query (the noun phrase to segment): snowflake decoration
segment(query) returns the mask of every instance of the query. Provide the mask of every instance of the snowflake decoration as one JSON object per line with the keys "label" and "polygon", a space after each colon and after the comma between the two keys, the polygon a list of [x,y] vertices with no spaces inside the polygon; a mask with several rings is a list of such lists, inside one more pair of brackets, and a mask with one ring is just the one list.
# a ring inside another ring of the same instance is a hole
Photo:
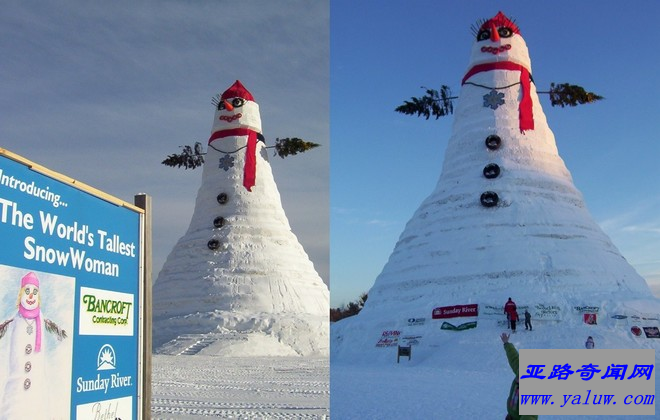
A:
{"label": "snowflake decoration", "polygon": [[235,159],[228,154],[224,154],[226,155],[219,159],[219,168],[221,168],[228,172],[229,168],[234,166],[234,161]]}
{"label": "snowflake decoration", "polygon": [[501,105],[505,103],[504,97],[504,93],[499,93],[493,89],[487,94],[483,96],[484,101],[483,106],[485,107],[489,107],[494,110],[498,108],[500,104]]}

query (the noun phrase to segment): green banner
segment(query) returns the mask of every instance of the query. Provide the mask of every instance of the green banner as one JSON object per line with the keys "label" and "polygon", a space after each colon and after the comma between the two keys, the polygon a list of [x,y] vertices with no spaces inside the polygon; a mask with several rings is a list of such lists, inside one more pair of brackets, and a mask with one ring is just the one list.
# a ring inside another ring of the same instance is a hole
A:
{"label": "green banner", "polygon": [[457,326],[455,326],[452,324],[445,321],[441,324],[441,329],[445,330],[460,331],[469,329],[476,328],[477,324],[477,321],[473,321],[464,323]]}

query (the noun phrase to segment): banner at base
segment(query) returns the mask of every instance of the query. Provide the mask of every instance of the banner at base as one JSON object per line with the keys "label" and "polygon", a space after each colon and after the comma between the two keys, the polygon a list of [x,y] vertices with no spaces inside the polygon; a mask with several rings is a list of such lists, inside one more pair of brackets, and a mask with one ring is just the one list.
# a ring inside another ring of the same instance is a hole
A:
{"label": "banner at base", "polygon": [[441,326],[441,329],[446,330],[456,331],[460,331],[469,329],[476,328],[478,322],[474,321],[468,322],[455,326],[451,323],[444,321]]}

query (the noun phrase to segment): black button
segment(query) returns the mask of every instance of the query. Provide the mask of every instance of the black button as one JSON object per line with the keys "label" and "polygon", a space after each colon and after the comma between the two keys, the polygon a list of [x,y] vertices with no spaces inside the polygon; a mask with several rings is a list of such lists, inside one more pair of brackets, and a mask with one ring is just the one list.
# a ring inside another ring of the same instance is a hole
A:
{"label": "black button", "polygon": [[490,135],[486,138],[485,142],[486,146],[489,150],[495,150],[499,148],[501,144],[501,138],[497,135]]}
{"label": "black button", "polygon": [[483,175],[488,179],[492,179],[498,177],[500,173],[500,166],[494,163],[489,163],[491,164],[486,165],[483,170]]}
{"label": "black button", "polygon": [[494,192],[490,191],[487,191],[482,194],[480,198],[481,204],[485,207],[493,207],[497,205],[499,200],[498,194]]}

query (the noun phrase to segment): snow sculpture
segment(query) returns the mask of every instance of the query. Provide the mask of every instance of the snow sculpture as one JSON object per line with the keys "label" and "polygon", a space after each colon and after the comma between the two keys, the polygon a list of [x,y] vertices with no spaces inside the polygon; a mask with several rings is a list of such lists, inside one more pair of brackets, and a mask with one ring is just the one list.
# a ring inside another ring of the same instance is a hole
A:
{"label": "snow sculpture", "polygon": [[[500,303],[511,295],[537,319],[545,315],[554,320],[566,319],[572,311],[585,305],[615,314],[619,302],[653,299],[645,280],[635,272],[592,218],[557,149],[553,133],[548,126],[531,75],[531,65],[527,47],[518,27],[500,12],[479,27],[455,110],[455,117],[440,177],[434,191],[425,199],[407,224],[386,264],[368,294],[368,299],[361,313],[333,331],[333,354],[342,354],[342,343],[356,343],[361,335],[372,334],[372,349],[382,331],[396,332],[399,337],[418,327],[405,320],[427,320],[435,307],[479,304],[479,319],[487,318],[488,306],[500,308],[490,310],[496,319],[505,320]],[[416,329],[416,334],[431,330],[430,326]]]}
{"label": "snow sculpture", "polygon": [[220,98],[218,102],[194,212],[187,232],[177,243],[168,257],[154,286],[154,350],[169,354],[194,353],[233,355],[322,355],[328,352],[328,321],[329,301],[328,290],[289,226],[272,173],[261,131],[259,108],[253,97],[237,80]]}

